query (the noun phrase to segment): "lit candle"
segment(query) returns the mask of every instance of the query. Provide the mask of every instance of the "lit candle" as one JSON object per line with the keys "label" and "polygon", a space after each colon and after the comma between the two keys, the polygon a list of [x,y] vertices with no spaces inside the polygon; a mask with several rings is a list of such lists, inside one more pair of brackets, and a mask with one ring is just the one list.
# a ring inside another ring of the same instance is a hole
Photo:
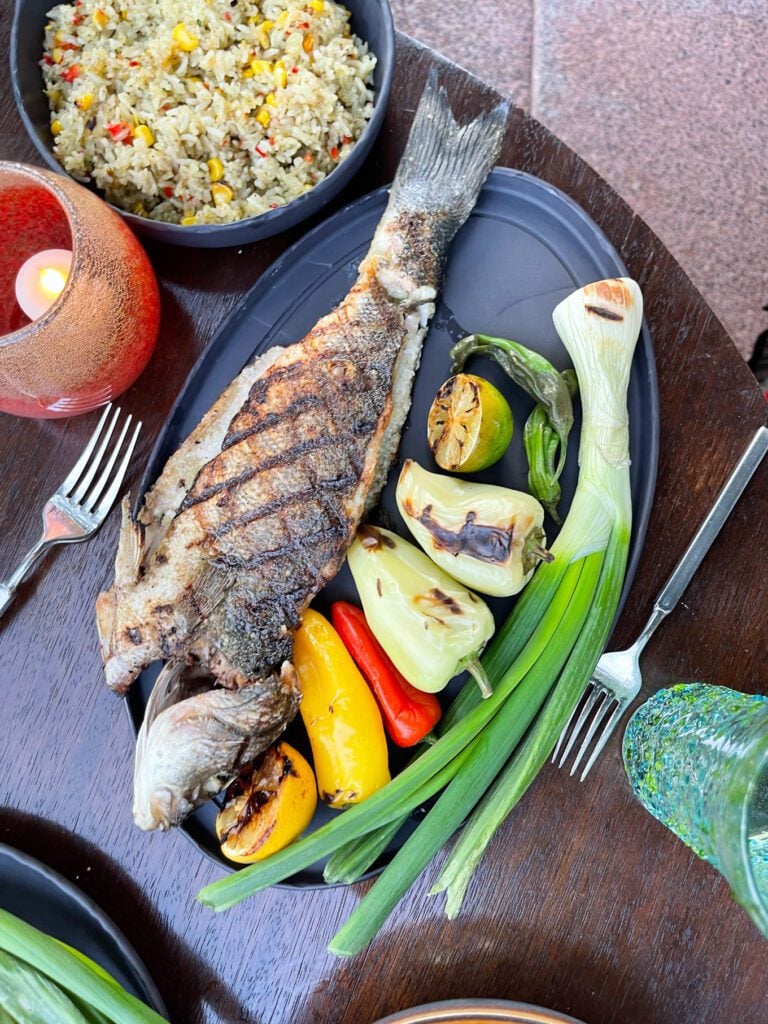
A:
{"label": "lit candle", "polygon": [[49,249],[31,256],[23,265],[16,276],[15,289],[16,298],[20,307],[31,320],[35,320],[42,316],[53,303],[65,287],[70,271],[72,256],[71,251],[62,249]]}

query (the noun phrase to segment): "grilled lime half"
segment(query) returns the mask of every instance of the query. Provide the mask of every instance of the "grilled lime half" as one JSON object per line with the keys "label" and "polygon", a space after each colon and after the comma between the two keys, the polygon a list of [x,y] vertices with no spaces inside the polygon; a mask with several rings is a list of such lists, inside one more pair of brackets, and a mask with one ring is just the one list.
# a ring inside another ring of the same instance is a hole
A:
{"label": "grilled lime half", "polygon": [[452,472],[473,472],[487,468],[499,460],[510,444],[513,434],[513,419],[510,407],[504,396],[490,381],[475,375],[460,373],[448,379],[440,388],[429,411],[427,428],[429,445],[438,466]]}

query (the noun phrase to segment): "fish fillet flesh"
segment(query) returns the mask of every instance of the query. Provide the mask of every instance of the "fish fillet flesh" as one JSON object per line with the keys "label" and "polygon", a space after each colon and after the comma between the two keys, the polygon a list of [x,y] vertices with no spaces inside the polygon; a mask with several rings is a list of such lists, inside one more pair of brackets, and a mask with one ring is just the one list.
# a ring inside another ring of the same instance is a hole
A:
{"label": "fish fillet flesh", "polygon": [[[145,736],[144,757],[161,738],[165,749],[154,765],[181,758],[192,764],[206,698],[211,716],[221,715],[220,701],[237,701],[242,688],[259,687],[263,701],[273,702],[280,692],[286,720],[297,710],[298,692],[292,667],[293,635],[309,602],[339,570],[361,518],[377,499],[396,451],[410,404],[411,389],[450,243],[470,212],[500,148],[508,111],[506,103],[461,127],[455,122],[444,92],[430,75],[384,213],[351,292],[300,341],[284,348],[273,348],[246,367],[166,465],[134,522],[125,504],[113,587],[98,598],[97,615],[107,683],[122,694],[145,667],[158,659],[189,666],[196,678],[207,674],[210,689],[191,698],[179,687],[177,702],[159,713]],[[152,808],[152,786],[142,786],[146,806],[136,815],[145,828],[174,825],[197,801],[187,793],[172,803],[179,813],[166,814],[167,801]],[[175,715],[176,729],[188,700],[193,699],[196,726],[175,742],[162,717]],[[249,743],[230,765],[202,775],[207,779],[230,776],[255,755]],[[200,803],[215,784],[197,785],[189,768],[189,789],[198,786]],[[184,778],[176,773],[172,787],[184,790]],[[163,789],[163,781],[155,770],[155,787]]]}

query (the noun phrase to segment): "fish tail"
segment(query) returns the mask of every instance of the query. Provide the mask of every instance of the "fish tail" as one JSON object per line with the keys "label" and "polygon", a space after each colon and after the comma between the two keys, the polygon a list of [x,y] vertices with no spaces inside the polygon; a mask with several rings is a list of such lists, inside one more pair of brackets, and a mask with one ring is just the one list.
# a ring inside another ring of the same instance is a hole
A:
{"label": "fish tail", "polygon": [[455,225],[453,232],[466,220],[474,206],[483,183],[498,157],[503,140],[510,107],[509,101],[505,101],[464,125],[459,125],[454,117],[444,88],[438,84],[437,70],[433,67],[430,72],[391,191],[390,206],[395,211],[411,211],[446,215]]}

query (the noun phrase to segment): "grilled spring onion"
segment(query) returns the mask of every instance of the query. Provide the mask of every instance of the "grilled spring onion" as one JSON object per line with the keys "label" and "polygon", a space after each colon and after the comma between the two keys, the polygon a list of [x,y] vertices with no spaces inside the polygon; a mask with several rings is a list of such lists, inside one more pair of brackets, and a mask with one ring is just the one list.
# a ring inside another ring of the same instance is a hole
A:
{"label": "grilled spring onion", "polygon": [[[0,949],[28,967],[33,969],[64,992],[71,1002],[76,1004],[85,1020],[95,1022],[104,1019],[112,1024],[167,1024],[165,1019],[123,989],[118,983],[85,957],[75,952],[6,911],[0,909]],[[68,1018],[58,1018],[62,1023]]]}
{"label": "grilled spring onion", "polygon": [[624,575],[631,521],[626,396],[631,361],[642,314],[642,298],[635,282],[623,279],[592,284],[568,297],[555,311],[555,324],[574,362],[582,390],[584,410],[578,487],[565,525],[552,548],[553,562],[541,566],[482,660],[495,690],[486,702],[464,689],[442,722],[442,736],[393,781],[366,801],[268,860],[208,886],[198,896],[205,904],[221,910],[332,853],[337,874],[353,874],[383,837],[383,826],[390,828],[427,797],[446,790],[331,942],[330,950],[338,955],[352,955],[364,948],[424,866],[478,802],[532,726],[517,754],[468,826],[477,829],[472,850],[452,855],[453,870],[447,885],[465,886],[492,830],[513,805],[554,746],[560,727],[583,690],[612,625]]}

